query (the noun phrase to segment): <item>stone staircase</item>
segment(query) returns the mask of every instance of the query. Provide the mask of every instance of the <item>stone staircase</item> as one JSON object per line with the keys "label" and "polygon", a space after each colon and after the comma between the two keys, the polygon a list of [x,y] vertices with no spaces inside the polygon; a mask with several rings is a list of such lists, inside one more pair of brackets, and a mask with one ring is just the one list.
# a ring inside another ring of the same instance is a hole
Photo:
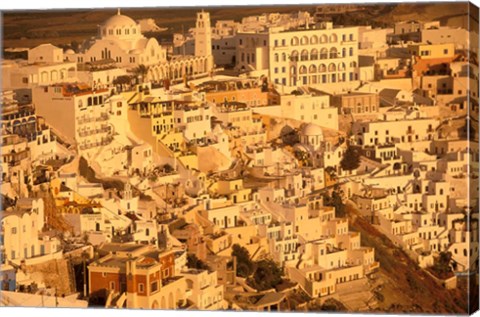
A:
{"label": "stone staircase", "polygon": [[378,303],[374,297],[374,294],[370,291],[370,287],[368,279],[364,278],[358,280],[337,284],[336,289],[336,294],[338,298],[348,309],[350,311],[356,312],[357,311],[368,311],[377,307]]}

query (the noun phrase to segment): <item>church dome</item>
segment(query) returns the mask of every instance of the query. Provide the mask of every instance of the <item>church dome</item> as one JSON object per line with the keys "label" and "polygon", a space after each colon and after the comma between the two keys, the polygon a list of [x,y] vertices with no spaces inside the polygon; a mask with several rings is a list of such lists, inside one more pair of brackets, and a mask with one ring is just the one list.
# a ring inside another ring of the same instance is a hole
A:
{"label": "church dome", "polygon": [[305,136],[322,136],[323,138],[323,131],[321,127],[315,124],[311,123],[308,123],[302,130],[302,134]]}
{"label": "church dome", "polygon": [[117,13],[117,14],[109,18],[103,25],[104,28],[113,28],[132,27],[137,25],[137,24],[134,20],[127,16]]}

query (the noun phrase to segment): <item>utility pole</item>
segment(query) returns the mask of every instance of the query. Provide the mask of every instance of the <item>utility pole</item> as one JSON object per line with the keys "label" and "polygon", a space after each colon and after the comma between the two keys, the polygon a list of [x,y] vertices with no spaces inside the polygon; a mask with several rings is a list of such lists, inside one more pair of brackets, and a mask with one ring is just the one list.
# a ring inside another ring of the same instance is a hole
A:
{"label": "utility pole", "polygon": [[83,295],[85,299],[87,295],[87,291],[86,274],[86,263],[85,256],[86,256],[85,252],[82,253],[83,271]]}
{"label": "utility pole", "polygon": [[184,26],[182,23],[182,42],[183,40],[182,47],[182,55],[185,56],[185,48],[187,41],[186,43],[185,37]]}

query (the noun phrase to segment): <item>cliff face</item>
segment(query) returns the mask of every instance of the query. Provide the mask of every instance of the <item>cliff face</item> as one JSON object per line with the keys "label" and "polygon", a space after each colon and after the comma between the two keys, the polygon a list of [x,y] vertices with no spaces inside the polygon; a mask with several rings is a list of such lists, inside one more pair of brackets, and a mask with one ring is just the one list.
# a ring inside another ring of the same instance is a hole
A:
{"label": "cliff face", "polygon": [[403,312],[418,313],[467,314],[467,285],[468,280],[459,278],[457,289],[449,290],[438,286],[431,276],[424,271],[399,248],[394,245],[389,239],[375,228],[366,220],[359,216],[358,212],[352,204],[347,204],[347,212],[350,219],[350,230],[361,232],[361,244],[367,246],[375,248],[375,259],[380,262],[380,271],[374,274],[373,282],[375,286],[375,292],[378,302],[377,311],[396,313]]}
{"label": "cliff face", "polygon": [[27,274],[29,274],[31,279],[35,281],[39,284],[44,283],[47,288],[55,288],[57,296],[69,295],[76,291],[74,277],[68,260],[61,259],[59,260],[53,260],[45,262],[41,264],[27,266],[26,269]]}

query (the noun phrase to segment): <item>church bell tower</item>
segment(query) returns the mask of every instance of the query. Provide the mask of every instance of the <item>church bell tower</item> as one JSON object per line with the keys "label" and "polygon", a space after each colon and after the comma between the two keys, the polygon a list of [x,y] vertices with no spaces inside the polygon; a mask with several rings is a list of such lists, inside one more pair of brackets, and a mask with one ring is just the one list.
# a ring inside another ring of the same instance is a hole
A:
{"label": "church bell tower", "polygon": [[197,13],[196,25],[195,38],[195,56],[203,56],[208,57],[208,70],[212,69],[213,65],[212,46],[212,34],[210,18],[209,12],[202,11]]}

